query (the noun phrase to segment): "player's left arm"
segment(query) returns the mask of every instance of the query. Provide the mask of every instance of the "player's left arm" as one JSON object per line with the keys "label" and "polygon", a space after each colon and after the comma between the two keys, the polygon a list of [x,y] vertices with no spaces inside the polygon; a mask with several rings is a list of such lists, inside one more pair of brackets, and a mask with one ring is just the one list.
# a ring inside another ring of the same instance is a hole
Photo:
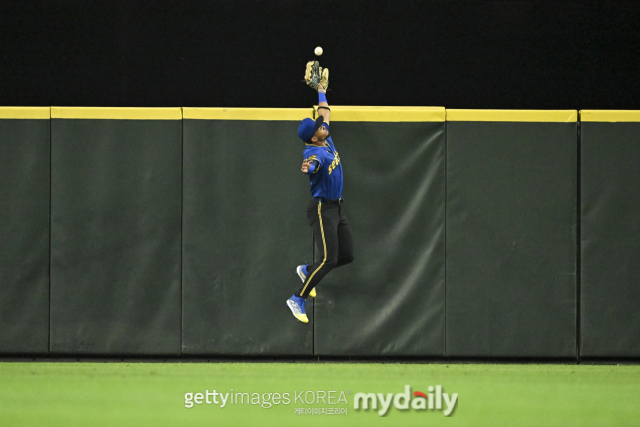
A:
{"label": "player's left arm", "polygon": [[326,97],[326,90],[321,83],[318,86],[319,103],[318,106],[318,114],[323,116],[325,123],[330,124],[330,117],[331,113]]}

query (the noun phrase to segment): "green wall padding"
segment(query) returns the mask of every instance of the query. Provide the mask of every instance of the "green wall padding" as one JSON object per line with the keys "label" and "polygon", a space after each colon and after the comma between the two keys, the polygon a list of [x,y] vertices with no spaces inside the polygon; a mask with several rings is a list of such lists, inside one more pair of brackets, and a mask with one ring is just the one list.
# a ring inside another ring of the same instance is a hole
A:
{"label": "green wall padding", "polygon": [[581,337],[580,355],[587,357],[640,357],[640,135],[640,122],[616,123],[582,122],[581,127]]}
{"label": "green wall padding", "polygon": [[47,353],[49,344],[49,195],[50,173],[50,121],[42,119],[0,119],[0,354],[17,353]]}
{"label": "green wall padding", "polygon": [[576,357],[576,263],[577,123],[513,122],[461,122],[447,122],[447,199],[446,230],[447,239],[446,262],[446,356],[493,357]]}
{"label": "green wall padding", "polygon": [[181,120],[128,120],[52,119],[51,281],[51,351],[58,354],[151,355],[180,355],[181,309],[181,204],[182,124]]}

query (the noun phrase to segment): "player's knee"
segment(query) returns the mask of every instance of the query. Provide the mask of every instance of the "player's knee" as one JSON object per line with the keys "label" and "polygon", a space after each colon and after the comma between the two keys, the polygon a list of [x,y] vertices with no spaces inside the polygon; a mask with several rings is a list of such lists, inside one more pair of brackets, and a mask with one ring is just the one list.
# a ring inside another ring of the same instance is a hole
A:
{"label": "player's knee", "polygon": [[334,258],[328,258],[325,262],[324,267],[328,269],[332,269],[338,266],[338,261],[337,257]]}

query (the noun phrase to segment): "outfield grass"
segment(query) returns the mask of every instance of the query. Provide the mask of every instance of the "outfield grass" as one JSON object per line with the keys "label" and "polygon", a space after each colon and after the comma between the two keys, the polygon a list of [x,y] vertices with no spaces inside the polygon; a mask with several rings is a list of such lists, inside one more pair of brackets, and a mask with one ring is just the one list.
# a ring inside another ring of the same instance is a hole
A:
{"label": "outfield grass", "polygon": [[[285,426],[290,425],[319,426],[548,426],[628,426],[640,424],[640,366],[436,364],[274,363],[0,363],[0,426],[254,426]],[[384,418],[373,410],[354,410],[354,394],[360,392],[401,393],[406,384],[426,393],[430,385],[442,385],[446,393],[458,393],[458,406],[451,416],[445,417],[442,411],[401,411],[392,407]],[[252,404],[218,405],[204,403],[185,409],[185,393],[215,390],[219,392],[276,393],[289,393],[290,404],[279,403],[267,409]],[[294,402],[294,395],[302,391],[336,391],[333,399],[338,400],[341,390],[348,401],[334,405],[326,403],[302,404]],[[345,415],[295,415],[295,409],[300,408],[343,408],[349,412]]]}

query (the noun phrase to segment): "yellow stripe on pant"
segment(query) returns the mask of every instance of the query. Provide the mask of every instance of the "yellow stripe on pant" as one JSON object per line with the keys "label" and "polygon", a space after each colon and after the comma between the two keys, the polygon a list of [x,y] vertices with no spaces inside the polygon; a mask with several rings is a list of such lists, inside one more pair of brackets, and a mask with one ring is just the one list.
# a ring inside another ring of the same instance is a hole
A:
{"label": "yellow stripe on pant", "polygon": [[306,288],[317,272],[323,267],[325,263],[327,258],[327,254],[326,243],[323,228],[321,213],[321,202],[319,202],[318,207],[318,215],[320,223],[321,231],[322,238],[323,242],[324,258],[321,264],[313,273],[308,279],[305,284],[300,294],[301,296],[306,289]]}

